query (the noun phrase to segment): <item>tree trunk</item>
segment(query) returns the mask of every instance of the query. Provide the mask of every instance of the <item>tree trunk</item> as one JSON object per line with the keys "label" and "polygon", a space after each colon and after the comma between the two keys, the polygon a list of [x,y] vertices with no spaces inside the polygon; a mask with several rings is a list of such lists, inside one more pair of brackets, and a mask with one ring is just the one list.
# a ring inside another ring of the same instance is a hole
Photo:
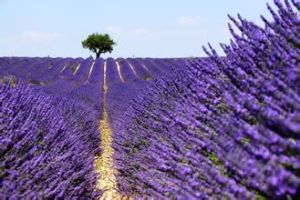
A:
{"label": "tree trunk", "polygon": [[99,58],[101,54],[102,53],[98,52],[96,54],[96,58]]}

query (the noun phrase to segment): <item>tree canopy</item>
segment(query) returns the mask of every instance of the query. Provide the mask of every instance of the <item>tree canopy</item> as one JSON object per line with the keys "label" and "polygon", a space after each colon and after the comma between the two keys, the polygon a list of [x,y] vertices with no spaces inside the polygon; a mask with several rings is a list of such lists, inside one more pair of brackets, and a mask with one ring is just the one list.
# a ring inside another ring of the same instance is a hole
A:
{"label": "tree canopy", "polygon": [[82,42],[83,49],[84,48],[86,48],[90,50],[94,53],[96,54],[96,58],[101,57],[99,56],[103,53],[109,52],[110,54],[113,50],[113,46],[117,44],[115,42],[113,39],[112,40],[108,34],[104,34],[95,33],[91,34]]}

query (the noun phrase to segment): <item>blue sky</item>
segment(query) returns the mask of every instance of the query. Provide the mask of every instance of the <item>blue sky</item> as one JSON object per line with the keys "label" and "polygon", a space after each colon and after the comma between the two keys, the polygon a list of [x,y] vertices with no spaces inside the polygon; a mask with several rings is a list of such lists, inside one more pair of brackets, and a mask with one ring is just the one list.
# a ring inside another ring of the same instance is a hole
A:
{"label": "blue sky", "polygon": [[187,0],[183,1],[159,0],[143,1],[137,0],[34,0],[0,0],[0,22],[1,26],[0,37],[0,56],[36,56],[87,57],[93,53],[81,47],[81,41],[87,37],[91,32],[109,33],[118,44],[112,54],[105,54],[104,57],[173,57],[204,56],[201,46],[210,42],[217,50],[219,42],[228,43],[230,36],[227,26],[228,21],[227,14],[235,15],[239,13],[246,18],[261,24],[260,15],[269,16],[266,6],[267,2],[273,5],[272,0],[253,0],[249,1],[239,0]]}

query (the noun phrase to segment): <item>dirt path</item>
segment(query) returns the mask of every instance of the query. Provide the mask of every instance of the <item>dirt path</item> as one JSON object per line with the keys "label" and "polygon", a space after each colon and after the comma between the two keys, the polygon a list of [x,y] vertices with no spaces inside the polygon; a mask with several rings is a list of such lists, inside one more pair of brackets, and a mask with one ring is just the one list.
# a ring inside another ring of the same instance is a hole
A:
{"label": "dirt path", "polygon": [[103,196],[100,198],[104,200],[117,199],[124,199],[117,191],[116,171],[113,165],[113,155],[114,151],[112,147],[112,130],[109,121],[106,104],[107,104],[106,96],[107,92],[106,71],[106,61],[104,64],[104,87],[103,118],[100,122],[99,128],[101,135],[101,145],[102,155],[95,158],[95,166],[96,170],[100,175],[97,184],[97,188],[103,191]]}

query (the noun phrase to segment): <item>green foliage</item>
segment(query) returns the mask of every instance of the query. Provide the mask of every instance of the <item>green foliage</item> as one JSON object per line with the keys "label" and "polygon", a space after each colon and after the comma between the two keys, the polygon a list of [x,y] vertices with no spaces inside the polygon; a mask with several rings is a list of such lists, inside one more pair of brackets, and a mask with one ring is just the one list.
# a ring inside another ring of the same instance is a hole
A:
{"label": "green foliage", "polygon": [[131,145],[130,149],[130,153],[134,154],[150,146],[149,142],[147,140],[143,139],[141,140],[136,143],[132,145]]}
{"label": "green foliage", "polygon": [[216,108],[220,113],[224,113],[227,112],[228,108],[227,104],[224,102],[220,102],[217,106],[216,104]]}
{"label": "green foliage", "polygon": [[266,200],[268,199],[257,191],[255,191],[255,199],[258,200]]}
{"label": "green foliage", "polygon": [[18,83],[18,78],[12,75],[7,75],[9,76],[5,76],[1,78],[0,79],[0,86],[1,84],[4,85],[9,83],[11,85],[9,86],[16,87]]}
{"label": "green foliage", "polygon": [[95,53],[97,58],[103,53],[109,52],[110,54],[113,50],[113,46],[116,45],[115,41],[111,39],[109,35],[108,34],[104,34],[94,33],[90,35],[82,42],[83,49],[84,48],[86,48],[90,50],[94,53]]}
{"label": "green foliage", "polygon": [[243,137],[245,138],[242,138],[242,142],[244,145],[248,145],[250,143],[251,139],[247,137]]}
{"label": "green foliage", "polygon": [[214,165],[219,166],[223,165],[222,164],[222,163],[217,157],[214,153],[209,153],[208,156],[208,158],[212,161]]}

